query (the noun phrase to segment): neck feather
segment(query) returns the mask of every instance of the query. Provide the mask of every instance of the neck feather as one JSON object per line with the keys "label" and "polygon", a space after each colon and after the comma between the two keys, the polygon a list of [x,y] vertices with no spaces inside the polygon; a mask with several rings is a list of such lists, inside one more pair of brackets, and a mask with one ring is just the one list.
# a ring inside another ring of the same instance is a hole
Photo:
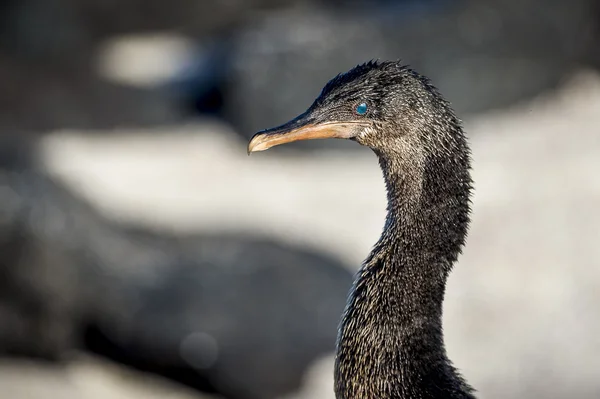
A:
{"label": "neck feather", "polygon": [[464,138],[461,133],[453,143],[455,147],[450,153],[415,151],[407,151],[404,145],[402,153],[393,151],[377,152],[384,175],[388,198],[388,213],[382,236],[358,273],[340,326],[336,364],[336,394],[338,399],[397,398],[421,397],[470,398],[470,389],[454,369],[446,357],[442,332],[442,308],[446,279],[463,245],[468,226],[470,186],[469,155]]}

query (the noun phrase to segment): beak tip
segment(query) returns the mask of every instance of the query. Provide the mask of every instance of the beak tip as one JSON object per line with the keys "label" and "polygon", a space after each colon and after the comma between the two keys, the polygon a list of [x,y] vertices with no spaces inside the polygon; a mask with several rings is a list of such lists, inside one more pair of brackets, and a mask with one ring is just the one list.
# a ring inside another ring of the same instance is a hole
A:
{"label": "beak tip", "polygon": [[258,151],[262,151],[261,140],[261,136],[259,131],[258,133],[254,134],[248,143],[247,148],[247,155],[249,156],[253,153]]}
{"label": "beak tip", "polygon": [[254,151],[256,146],[256,142],[254,140],[254,136],[250,141],[247,146],[247,154],[248,156],[252,154]]}

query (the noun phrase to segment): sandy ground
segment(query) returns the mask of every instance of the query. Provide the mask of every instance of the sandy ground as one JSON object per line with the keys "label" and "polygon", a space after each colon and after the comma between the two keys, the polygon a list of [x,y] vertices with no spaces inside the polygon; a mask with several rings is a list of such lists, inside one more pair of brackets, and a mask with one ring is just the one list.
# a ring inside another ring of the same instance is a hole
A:
{"label": "sandy ground", "polygon": [[[450,279],[445,307],[445,333],[450,357],[484,398],[551,397],[589,398],[600,396],[600,225],[600,77],[586,72],[571,78],[559,92],[465,122],[472,141],[476,187],[472,227],[466,249]],[[311,154],[284,154],[275,150],[247,157],[244,145],[220,124],[205,122],[153,131],[127,131],[117,140],[69,132],[56,132],[42,147],[48,170],[70,184],[111,217],[170,230],[247,231],[298,243],[329,252],[358,267],[381,231],[385,208],[384,187],[375,157],[368,151],[341,152],[327,151]],[[307,376],[307,390],[296,397],[333,399],[331,356],[319,361]]]}

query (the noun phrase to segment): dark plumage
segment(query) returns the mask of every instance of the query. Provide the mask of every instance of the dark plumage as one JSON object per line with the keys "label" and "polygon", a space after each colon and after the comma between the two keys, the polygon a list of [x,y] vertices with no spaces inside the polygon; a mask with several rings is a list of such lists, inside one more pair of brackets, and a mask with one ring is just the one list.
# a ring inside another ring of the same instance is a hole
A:
{"label": "dark plumage", "polygon": [[442,308],[446,279],[464,244],[469,222],[471,184],[469,147],[460,122],[448,104],[426,78],[397,62],[368,62],[332,79],[307,111],[292,121],[276,128],[256,133],[249,145],[250,153],[295,140],[333,137],[350,139],[371,148],[378,156],[387,188],[388,212],[383,233],[357,275],[339,329],[335,370],[335,390],[337,399],[440,398],[473,398],[472,390],[447,358],[442,334]]}

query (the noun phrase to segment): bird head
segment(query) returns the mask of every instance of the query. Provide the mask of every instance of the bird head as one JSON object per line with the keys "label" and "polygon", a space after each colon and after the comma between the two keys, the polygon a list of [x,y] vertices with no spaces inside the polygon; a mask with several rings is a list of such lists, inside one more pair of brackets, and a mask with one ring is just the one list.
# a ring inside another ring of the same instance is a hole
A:
{"label": "bird head", "polygon": [[455,119],[450,108],[427,79],[398,62],[392,61],[381,62],[369,61],[335,77],[326,84],[317,98],[305,112],[283,125],[256,133],[249,142],[248,153],[266,150],[275,146],[301,140],[335,138],[349,139],[383,153],[399,149],[415,148],[413,144],[418,143],[422,145],[431,137],[431,128]]}

